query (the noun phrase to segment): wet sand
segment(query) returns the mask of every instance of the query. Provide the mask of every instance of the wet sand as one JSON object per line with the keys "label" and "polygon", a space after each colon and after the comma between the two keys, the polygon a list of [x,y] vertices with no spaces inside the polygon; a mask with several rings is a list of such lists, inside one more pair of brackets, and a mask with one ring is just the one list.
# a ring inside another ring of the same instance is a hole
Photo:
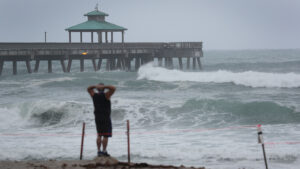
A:
{"label": "wet sand", "polygon": [[0,168],[3,169],[130,169],[165,169],[206,169],[203,167],[197,168],[193,167],[189,167],[181,166],[178,167],[174,166],[152,165],[145,163],[133,163],[129,164],[124,162],[120,162],[114,158],[112,157],[98,157],[93,160],[80,160],[60,161],[56,160],[42,161],[0,161]]}

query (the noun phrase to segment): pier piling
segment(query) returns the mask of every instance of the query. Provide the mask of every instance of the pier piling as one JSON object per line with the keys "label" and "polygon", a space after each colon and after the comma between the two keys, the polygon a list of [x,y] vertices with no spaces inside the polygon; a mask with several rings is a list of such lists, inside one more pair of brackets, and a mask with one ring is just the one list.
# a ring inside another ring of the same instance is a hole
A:
{"label": "pier piling", "polygon": [[98,61],[97,70],[100,70],[101,69],[102,59],[99,59]]}
{"label": "pier piling", "polygon": [[80,72],[84,72],[84,59],[80,59]]}
{"label": "pier piling", "polygon": [[197,69],[196,68],[196,59],[197,58],[193,57],[193,70]]}
{"label": "pier piling", "polygon": [[63,59],[60,60],[60,61],[62,68],[63,72],[66,72],[66,68],[65,63]]}
{"label": "pier piling", "polygon": [[179,67],[180,70],[183,70],[182,57],[178,57]]}
{"label": "pier piling", "polygon": [[2,72],[4,64],[4,61],[1,57],[0,62],[0,74],[1,76]]}
{"label": "pier piling", "polygon": [[202,66],[201,61],[199,57],[197,57],[198,67],[199,65],[199,70],[202,70]]}
{"label": "pier piling", "polygon": [[190,57],[187,57],[187,68],[189,71],[190,67]]}
{"label": "pier piling", "polygon": [[52,73],[52,60],[48,60],[48,73]]}
{"label": "pier piling", "polygon": [[69,57],[67,68],[67,72],[70,72],[72,63],[72,59],[70,58]]}
{"label": "pier piling", "polygon": [[135,57],[135,69],[137,72],[140,66],[140,58],[139,57]]}
{"label": "pier piling", "polygon": [[26,65],[28,73],[32,73],[31,67],[30,60],[26,60]]}
{"label": "pier piling", "polygon": [[96,60],[94,59],[92,59],[92,62],[94,70],[95,71],[99,70],[97,69]]}
{"label": "pier piling", "polygon": [[17,73],[17,61],[15,60],[13,60],[13,75],[16,75]]}
{"label": "pier piling", "polygon": [[35,65],[34,72],[38,72],[40,60],[38,58],[35,63]]}

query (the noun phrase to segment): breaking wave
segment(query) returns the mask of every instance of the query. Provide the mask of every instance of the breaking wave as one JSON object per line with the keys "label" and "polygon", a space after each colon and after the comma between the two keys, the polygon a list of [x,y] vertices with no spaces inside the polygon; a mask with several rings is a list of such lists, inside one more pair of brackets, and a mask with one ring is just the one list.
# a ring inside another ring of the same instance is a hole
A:
{"label": "breaking wave", "polygon": [[138,72],[138,80],[144,79],[158,81],[167,82],[186,81],[208,83],[233,83],[237,85],[241,85],[251,87],[282,88],[300,88],[300,74],[292,73],[271,73],[250,71],[240,72],[233,72],[224,70],[220,70],[212,72],[185,72],[177,70],[169,70],[164,68],[158,67],[154,67],[152,63],[150,63],[141,67]]}
{"label": "breaking wave", "polygon": [[50,101],[42,100],[44,101],[27,102],[16,104],[11,105],[7,105],[4,107],[0,107],[1,128],[9,128],[12,124],[18,127],[24,126],[35,127],[60,126],[71,125],[75,125],[85,120],[87,121],[92,120],[90,116],[86,116],[85,114],[90,112],[89,107],[82,103],[72,102],[62,102]]}

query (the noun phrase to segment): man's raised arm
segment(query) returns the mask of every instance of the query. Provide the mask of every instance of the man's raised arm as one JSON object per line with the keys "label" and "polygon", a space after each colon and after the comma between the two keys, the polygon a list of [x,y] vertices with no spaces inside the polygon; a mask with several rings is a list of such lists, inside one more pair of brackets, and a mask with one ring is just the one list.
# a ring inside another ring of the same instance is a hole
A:
{"label": "man's raised arm", "polygon": [[94,94],[94,88],[95,90],[96,86],[90,86],[87,88],[87,91],[90,95],[92,98]]}
{"label": "man's raised arm", "polygon": [[108,89],[108,92],[105,93],[106,99],[110,100],[110,98],[114,93],[116,89],[116,87],[111,85],[107,86],[103,86],[103,89]]}

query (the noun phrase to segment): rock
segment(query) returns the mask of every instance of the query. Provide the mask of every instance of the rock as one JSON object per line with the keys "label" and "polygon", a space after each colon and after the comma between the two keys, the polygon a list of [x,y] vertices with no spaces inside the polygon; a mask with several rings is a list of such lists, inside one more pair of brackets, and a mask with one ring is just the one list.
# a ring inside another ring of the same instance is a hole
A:
{"label": "rock", "polygon": [[120,162],[118,160],[112,157],[97,157],[93,160],[98,164],[105,165],[116,165]]}

